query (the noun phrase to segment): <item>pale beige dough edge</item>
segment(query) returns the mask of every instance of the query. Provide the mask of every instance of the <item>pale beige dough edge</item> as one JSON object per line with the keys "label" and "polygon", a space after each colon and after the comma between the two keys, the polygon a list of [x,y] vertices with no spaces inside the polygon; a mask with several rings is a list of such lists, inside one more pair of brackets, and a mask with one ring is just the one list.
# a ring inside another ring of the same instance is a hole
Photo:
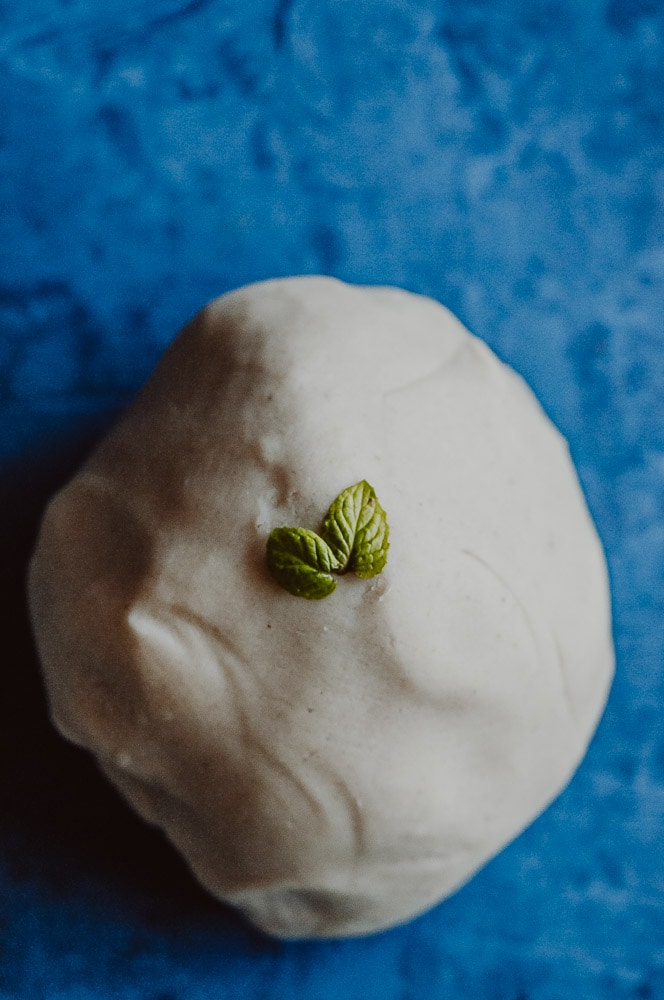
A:
{"label": "pale beige dough edge", "polygon": [[[145,819],[162,827],[204,885],[269,933],[285,937],[347,936],[372,932],[409,919],[451,893],[535,817],[565,785],[583,755],[604,705],[614,666],[605,560],[564,442],[522,381],[438,303],[394,288],[360,288],[319,276],[259,283],[224,296],[205,308],[176,340],[132,407],[47,511],[31,569],[30,605],[54,722],[66,737],[95,753],[104,772]],[[290,524],[316,528],[339,490],[363,478],[370,481],[389,517],[392,542],[386,571],[370,581],[344,575],[335,593],[319,603],[293,598],[266,573],[263,548],[271,527]]]}

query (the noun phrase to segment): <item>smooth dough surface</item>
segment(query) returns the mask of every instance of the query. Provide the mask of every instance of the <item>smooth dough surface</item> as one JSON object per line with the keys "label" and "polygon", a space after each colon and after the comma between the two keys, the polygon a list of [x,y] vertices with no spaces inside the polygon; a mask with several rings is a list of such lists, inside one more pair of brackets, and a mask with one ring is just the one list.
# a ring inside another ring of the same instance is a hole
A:
{"label": "smooth dough surface", "polygon": [[[564,786],[583,755],[605,702],[614,664],[605,561],[562,436],[552,427],[524,382],[434,301],[392,288],[353,287],[325,277],[304,277],[255,284],[224,296],[207,306],[176,339],[135,403],[46,512],[30,575],[31,610],[53,717],[62,734],[95,753],[104,772],[145,819],[161,827],[211,893],[236,906],[266,932],[285,938],[362,935],[402,922],[450,894],[537,815]],[[333,594],[321,602],[298,599],[278,587],[265,568],[265,541],[273,526],[294,525],[318,529],[329,504],[343,488],[362,479],[370,481],[390,520],[391,546],[384,574],[366,581],[346,574]]]}

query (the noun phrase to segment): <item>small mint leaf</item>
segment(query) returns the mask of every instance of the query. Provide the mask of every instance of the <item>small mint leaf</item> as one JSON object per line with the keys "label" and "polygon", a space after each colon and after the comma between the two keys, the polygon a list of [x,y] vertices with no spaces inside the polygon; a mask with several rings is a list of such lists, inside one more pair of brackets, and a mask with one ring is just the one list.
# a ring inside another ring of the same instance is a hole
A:
{"label": "small mint leaf", "polygon": [[337,559],[341,570],[350,569],[363,578],[369,578],[380,573],[386,564],[389,541],[389,531],[385,512],[378,502],[375,492],[369,483],[364,480],[342,491],[330,507],[323,523],[321,534]]}
{"label": "small mint leaf", "polygon": [[314,600],[321,599],[329,595],[336,588],[336,582],[329,572],[339,569],[339,564],[333,552],[323,539],[314,532],[303,528],[282,527],[273,529],[268,538],[267,545],[267,563],[271,574],[277,583],[293,595]]}
{"label": "small mint leaf", "polygon": [[358,524],[350,559],[349,568],[358,576],[362,578],[369,578],[381,573],[386,564],[389,545],[389,529],[385,512],[379,503],[372,489],[371,495],[367,500],[363,508]]}
{"label": "small mint leaf", "polygon": [[321,534],[332,550],[338,560],[342,570],[347,568],[353,547],[358,523],[363,507],[373,491],[367,482],[362,481],[343,490],[332,503],[324,519]]}

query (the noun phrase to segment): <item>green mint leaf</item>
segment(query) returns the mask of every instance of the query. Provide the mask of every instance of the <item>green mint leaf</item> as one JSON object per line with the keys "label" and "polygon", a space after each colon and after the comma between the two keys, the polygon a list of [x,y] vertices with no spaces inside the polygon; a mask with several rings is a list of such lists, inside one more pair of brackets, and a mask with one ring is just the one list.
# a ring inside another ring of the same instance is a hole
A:
{"label": "green mint leaf", "polygon": [[364,480],[343,490],[332,503],[325,517],[321,533],[339,561],[342,570],[346,569],[350,560],[358,524],[365,504],[373,492],[372,488]]}
{"label": "green mint leaf", "polygon": [[389,545],[389,530],[386,514],[376,497],[375,492],[369,487],[371,493],[363,507],[358,523],[349,565],[351,570],[358,576],[362,578],[370,578],[381,573],[386,564]]}
{"label": "green mint leaf", "polygon": [[293,595],[313,600],[321,599],[329,595],[336,587],[336,582],[330,574],[332,570],[338,570],[339,564],[333,552],[323,539],[314,532],[303,528],[282,527],[273,529],[268,538],[267,545],[267,563],[271,574],[277,583]]}
{"label": "green mint leaf", "polygon": [[331,505],[324,520],[321,533],[339,563],[339,570],[350,569],[362,578],[369,578],[382,572],[387,560],[387,552],[389,545],[389,530],[385,512],[378,502],[375,492],[369,483],[363,480],[343,491]]}

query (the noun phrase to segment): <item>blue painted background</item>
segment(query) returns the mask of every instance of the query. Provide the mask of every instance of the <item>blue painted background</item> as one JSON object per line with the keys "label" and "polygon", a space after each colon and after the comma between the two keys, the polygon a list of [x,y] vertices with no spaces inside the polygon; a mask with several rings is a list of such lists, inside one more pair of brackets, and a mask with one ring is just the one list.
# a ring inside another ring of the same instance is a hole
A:
{"label": "blue painted background", "polygon": [[[475,998],[482,1000],[662,1000],[664,994],[664,228],[664,6],[657,0],[143,0],[0,0],[0,589],[4,649],[0,701],[0,1000],[207,1000],[213,998],[384,1000]],[[160,836],[137,821],[98,776],[87,756],[61,742],[49,726],[22,599],[25,564],[43,505],[141,383],[181,324],[208,298],[251,280],[303,272],[325,272],[353,281],[397,284],[439,298],[528,379],[570,443],[607,551],[613,580],[618,672],[606,715],[580,772],[548,812],[454,897],[408,927],[356,942],[285,945],[266,940],[204,895]]]}

